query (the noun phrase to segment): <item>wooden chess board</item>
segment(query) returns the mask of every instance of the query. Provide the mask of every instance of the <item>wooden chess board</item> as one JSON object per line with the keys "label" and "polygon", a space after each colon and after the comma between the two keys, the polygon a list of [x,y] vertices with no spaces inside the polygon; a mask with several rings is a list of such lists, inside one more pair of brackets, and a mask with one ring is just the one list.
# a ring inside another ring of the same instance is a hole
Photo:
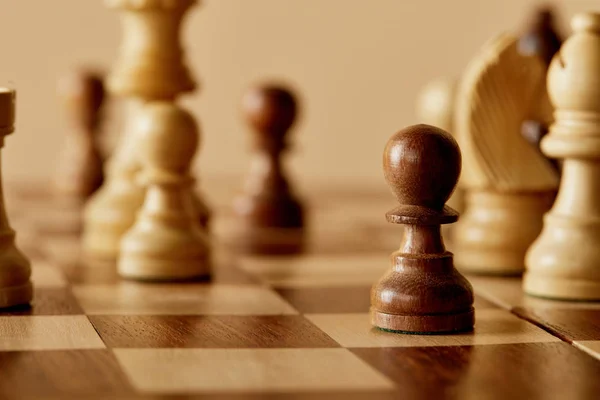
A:
{"label": "wooden chess board", "polygon": [[[385,191],[363,192],[351,189],[311,189],[302,194],[311,201],[311,237],[309,251],[303,256],[270,258],[233,255],[217,243],[213,280],[209,282],[155,284],[120,280],[111,263],[94,263],[81,259],[77,233],[68,227],[78,211],[56,206],[35,185],[7,189],[8,211],[18,233],[17,241],[32,260],[35,297],[32,307],[14,309],[0,313],[0,398],[173,398],[316,398],[373,399],[377,398],[468,399],[600,399],[600,304],[556,302],[522,296],[519,278],[468,277],[476,290],[476,331],[455,335],[400,335],[371,328],[368,315],[370,287],[389,265],[389,255],[399,243],[401,227],[386,224],[383,214],[395,205],[392,196]],[[230,223],[226,211],[232,194],[227,187],[205,184],[216,213],[214,231],[224,235]]]}

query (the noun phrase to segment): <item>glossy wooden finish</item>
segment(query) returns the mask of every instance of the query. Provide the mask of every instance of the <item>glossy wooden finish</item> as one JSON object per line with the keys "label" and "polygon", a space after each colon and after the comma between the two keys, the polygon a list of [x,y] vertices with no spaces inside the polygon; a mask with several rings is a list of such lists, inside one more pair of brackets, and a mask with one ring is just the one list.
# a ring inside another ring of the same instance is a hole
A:
{"label": "glossy wooden finish", "polygon": [[9,399],[14,398],[63,398],[68,395],[72,398],[87,398],[94,395],[126,394],[134,392],[126,377],[121,370],[113,354],[108,350],[58,350],[60,351],[14,352],[0,352],[0,367],[3,371],[0,375],[0,397]]}
{"label": "glossy wooden finish", "polygon": [[[555,302],[523,296],[518,278],[474,278],[477,321],[473,331],[433,335],[401,335],[372,327],[369,316],[369,285],[384,272],[387,257],[376,240],[364,242],[370,253],[348,251],[347,243],[377,229],[346,216],[360,210],[367,215],[381,214],[390,198],[387,192],[370,196],[357,196],[308,193],[321,202],[314,208],[316,224],[327,225],[328,230],[316,229],[316,240],[331,236],[316,253],[282,257],[259,257],[225,252],[217,247],[215,273],[210,281],[158,284],[119,280],[114,263],[93,263],[80,258],[77,235],[59,238],[47,231],[37,232],[37,255],[32,258],[32,277],[37,295],[31,307],[18,307],[0,312],[0,398],[95,399],[392,399],[398,398],[433,399],[594,399],[600,396],[598,384],[600,347],[597,311],[587,311],[596,304],[577,302]],[[427,241],[404,240],[403,251],[441,251],[437,228],[425,228]],[[379,229],[383,238],[396,230]],[[545,312],[551,306],[570,310]],[[37,226],[22,224],[24,232]],[[49,196],[40,192],[40,204]]]}
{"label": "glossy wooden finish", "polygon": [[600,363],[573,347],[565,343],[522,343],[524,344],[451,347],[354,349],[353,352],[395,381],[398,386],[400,398],[423,399],[456,399],[471,398],[472,393],[479,392],[474,398],[507,399],[594,399],[600,390],[600,383],[597,378],[600,373]]}
{"label": "glossy wooden finish", "polygon": [[440,224],[457,221],[457,213],[445,205],[455,186],[460,173],[461,157],[458,145],[451,135],[441,129],[426,125],[416,125],[405,129],[392,136],[385,148],[383,161],[385,178],[401,206],[388,213],[388,222],[406,224],[399,250],[392,254],[392,267],[373,287],[371,297],[371,316],[373,325],[385,330],[413,333],[432,333],[466,331],[473,328],[474,320],[472,288],[466,279],[454,269],[452,253],[446,251],[441,237]]}
{"label": "glossy wooden finish", "polygon": [[239,235],[236,239],[239,247],[249,252],[262,254],[277,253],[296,253],[303,251],[305,239],[304,235],[305,215],[303,205],[292,189],[284,170],[282,163],[283,152],[288,148],[287,140],[288,132],[293,125],[297,114],[297,102],[291,90],[280,86],[265,85],[252,88],[244,97],[242,105],[245,116],[254,133],[254,151],[243,194],[234,201],[234,211],[239,217]]}
{"label": "glossy wooden finish", "polygon": [[[588,309],[544,308],[540,307],[536,308],[519,307],[514,310],[516,314],[540,326],[542,326],[561,339],[570,343],[577,341],[600,340],[600,309]],[[561,307],[559,302],[556,307]]]}
{"label": "glossy wooden finish", "polygon": [[275,316],[191,316],[187,315],[177,316],[91,316],[90,320],[103,340],[109,347],[122,348],[305,348],[340,347],[337,343],[303,317],[297,315]]}

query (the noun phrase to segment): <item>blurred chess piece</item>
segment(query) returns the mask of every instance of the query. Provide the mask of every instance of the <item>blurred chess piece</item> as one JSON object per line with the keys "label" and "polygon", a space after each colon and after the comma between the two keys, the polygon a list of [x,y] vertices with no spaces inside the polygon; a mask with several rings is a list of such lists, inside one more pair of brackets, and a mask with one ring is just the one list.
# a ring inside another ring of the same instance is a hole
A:
{"label": "blurred chess piece", "polygon": [[305,242],[304,227],[305,223],[304,208],[292,189],[282,165],[282,155],[288,146],[287,142],[288,132],[294,123],[297,111],[296,101],[291,91],[282,87],[265,85],[252,88],[243,98],[243,108],[246,118],[254,132],[254,152],[243,193],[234,201],[234,211],[237,216],[237,247],[249,252],[270,254],[275,253],[296,253],[303,250]]}
{"label": "blurred chess piece", "polygon": [[600,81],[597,74],[600,69],[600,13],[582,13],[572,19],[573,35],[569,37],[551,63],[548,73],[548,87],[552,103],[556,107],[555,118],[549,133],[541,142],[542,151],[550,157],[563,159],[563,171],[560,189],[553,207],[545,216],[543,230],[527,253],[526,262],[527,269],[524,279],[524,290],[529,294],[551,298],[577,300],[600,300],[600,218]]}
{"label": "blurred chess piece", "polygon": [[[31,273],[30,262],[18,248],[15,244],[15,231],[10,227],[5,208],[4,197],[0,181],[0,308],[4,308],[31,303],[33,295],[33,288],[30,279]],[[4,137],[14,132],[15,112],[15,92],[6,88],[0,88],[0,149],[4,147]]]}
{"label": "blurred chess piece", "polygon": [[555,53],[560,49],[562,42],[561,36],[557,30],[554,18],[554,12],[551,7],[546,6],[537,9],[535,13],[527,24],[518,41],[518,50],[524,55],[534,55],[538,56],[544,61],[546,65],[549,65]]}
{"label": "blurred chess piece", "polygon": [[[189,9],[195,4],[197,0],[156,0],[150,1],[128,0],[105,0],[106,4],[120,12],[123,30],[121,51],[107,82],[110,94],[130,99],[131,108],[122,141],[108,164],[106,182],[87,204],[84,215],[84,226],[83,245],[86,255],[94,258],[117,259],[122,235],[133,225],[137,213],[144,199],[144,188],[137,184],[137,176],[141,169],[141,163],[138,157],[138,148],[142,145],[136,131],[138,113],[144,103],[155,101],[175,101],[179,95],[193,91],[196,85],[185,62],[180,36],[182,22]],[[207,225],[209,217],[208,208],[200,198],[194,200],[199,213],[198,219]]]}
{"label": "blurred chess piece", "polygon": [[453,250],[457,267],[463,271],[485,274],[509,275],[523,273],[525,252],[541,231],[543,213],[547,211],[552,203],[559,180],[559,175],[551,163],[523,138],[521,132],[524,121],[538,121],[546,125],[552,120],[552,109],[546,92],[545,81],[546,67],[542,59],[534,55],[525,55],[518,50],[518,38],[504,34],[488,42],[471,62],[461,79],[456,112],[456,135],[462,151],[464,167],[459,185],[465,190],[465,212],[456,226],[453,239]]}
{"label": "blurred chess piece", "polygon": [[198,127],[193,117],[185,110],[169,102],[153,102],[144,106],[138,117],[138,132],[140,136],[140,158],[143,168],[142,176],[147,188],[144,202],[134,225],[123,237],[118,264],[119,274],[125,277],[146,280],[159,280],[190,279],[208,275],[210,271],[210,246],[208,237],[199,222],[196,207],[194,203],[193,178],[190,174],[190,166],[198,146],[199,138]]}
{"label": "blurred chess piece", "polygon": [[[553,9],[547,6],[537,9],[533,17],[528,23],[520,37],[518,43],[518,50],[523,54],[529,56],[537,56],[541,58],[548,67],[554,55],[560,48],[562,41],[561,37],[555,25]],[[548,132],[549,125],[541,121],[531,120],[527,120],[523,122],[521,130],[523,137],[543,155],[540,148],[540,143],[543,138]],[[553,159],[548,160],[560,172],[560,167],[559,163]]]}
{"label": "blurred chess piece", "polygon": [[62,99],[68,114],[70,128],[62,149],[61,155],[58,159],[58,166],[54,179],[54,192],[58,199],[82,203],[101,186],[103,179],[103,161],[99,146],[99,129],[101,118],[101,111],[105,95],[102,75],[94,71],[85,69],[73,70],[59,81],[59,94]]}
{"label": "blurred chess piece", "polygon": [[392,136],[385,147],[383,162],[385,178],[400,205],[386,214],[388,222],[405,225],[399,249],[391,255],[392,266],[373,287],[371,293],[371,319],[374,326],[386,330],[407,333],[430,333],[472,331],[474,322],[473,293],[471,285],[454,267],[453,254],[445,249],[439,225],[453,223],[458,219],[458,212],[445,204],[454,189],[461,171],[461,154],[457,143],[450,134],[439,128],[423,124],[408,127]]}
{"label": "blurred chess piece", "polygon": [[[454,121],[455,102],[456,98],[458,82],[454,79],[437,79],[430,82],[422,88],[417,99],[416,110],[418,121],[422,123],[438,127],[448,132],[453,135],[455,130]],[[464,193],[458,186],[446,204],[462,214],[464,207]],[[450,242],[452,235],[453,225],[447,224],[442,227],[445,238]]]}

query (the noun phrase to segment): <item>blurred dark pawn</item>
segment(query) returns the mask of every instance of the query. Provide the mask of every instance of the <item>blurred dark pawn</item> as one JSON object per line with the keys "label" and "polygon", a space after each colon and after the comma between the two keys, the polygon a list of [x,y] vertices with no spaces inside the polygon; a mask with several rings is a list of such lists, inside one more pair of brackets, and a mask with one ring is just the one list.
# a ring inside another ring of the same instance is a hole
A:
{"label": "blurred dark pawn", "polygon": [[[560,48],[562,43],[562,39],[555,26],[554,13],[552,9],[547,6],[538,9],[527,25],[518,42],[519,51],[524,54],[529,55],[538,55],[548,67],[554,55]],[[536,148],[541,154],[540,145],[541,141],[548,132],[548,126],[544,123],[540,121],[530,120],[525,120],[521,127],[521,135]],[[556,169],[560,171],[560,166],[558,162],[550,159],[549,161]]]}
{"label": "blurred dark pawn", "polygon": [[235,200],[234,207],[242,233],[238,243],[239,247],[249,252],[267,254],[284,254],[300,252],[304,246],[304,207],[293,191],[282,164],[282,154],[287,148],[288,132],[295,122],[298,106],[292,91],[284,87],[275,85],[262,85],[250,89],[245,95],[242,102],[242,109],[245,117],[254,134],[254,150],[243,194]]}
{"label": "blurred dark pawn", "polygon": [[54,178],[54,192],[58,198],[66,198],[84,201],[102,185],[103,179],[103,162],[98,138],[101,119],[101,112],[105,96],[103,77],[99,72],[89,69],[81,68],[72,71],[59,80],[58,89],[58,94],[64,106],[69,122],[61,154],[57,162],[57,168]]}
{"label": "blurred dark pawn", "polygon": [[518,45],[521,52],[528,55],[537,54],[545,61],[546,65],[549,65],[554,55],[560,48],[562,40],[555,26],[554,13],[550,7],[544,7],[537,10],[535,14],[528,23],[521,36]]}

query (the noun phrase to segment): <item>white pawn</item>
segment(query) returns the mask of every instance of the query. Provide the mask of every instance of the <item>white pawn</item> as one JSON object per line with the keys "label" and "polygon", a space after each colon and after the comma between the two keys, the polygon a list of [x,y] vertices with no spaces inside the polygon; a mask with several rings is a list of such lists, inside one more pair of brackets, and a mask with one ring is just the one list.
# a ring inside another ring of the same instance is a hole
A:
{"label": "white pawn", "polygon": [[524,277],[524,289],[528,294],[559,299],[582,300],[600,300],[600,80],[598,76],[600,69],[600,14],[587,13],[578,15],[572,21],[573,33],[555,56],[548,70],[548,86],[550,97],[555,108],[555,121],[541,143],[542,152],[553,158],[563,159],[562,179],[556,200],[550,212],[545,215],[542,233],[529,249],[526,258],[526,273]]}
{"label": "white pawn", "polygon": [[197,210],[194,204],[194,180],[190,175],[190,167],[199,142],[199,129],[191,114],[171,102],[153,102],[144,106],[139,114],[136,130],[139,134],[140,150],[139,155],[142,166],[142,178],[147,188],[144,203],[133,226],[122,238],[118,266],[119,274],[124,277],[145,280],[163,280],[190,279],[208,275],[210,271],[210,245],[209,240],[199,223]]}

